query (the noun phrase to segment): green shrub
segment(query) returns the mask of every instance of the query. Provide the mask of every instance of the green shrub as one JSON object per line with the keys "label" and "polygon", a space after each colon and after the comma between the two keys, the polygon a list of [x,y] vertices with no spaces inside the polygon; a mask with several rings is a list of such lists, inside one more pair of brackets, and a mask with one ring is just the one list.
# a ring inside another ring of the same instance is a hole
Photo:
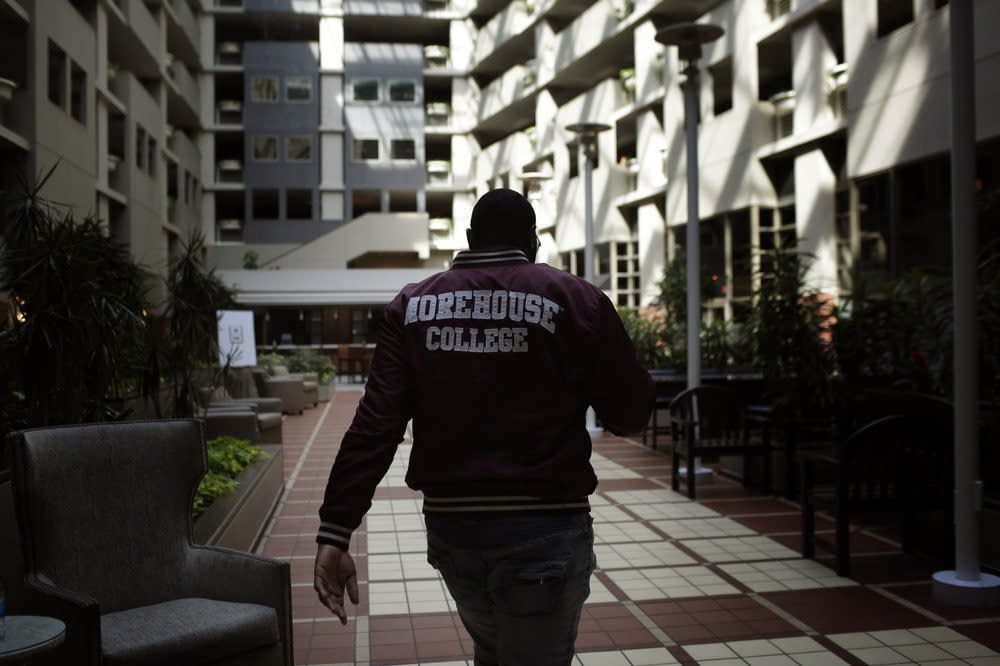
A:
{"label": "green shrub", "polygon": [[287,357],[289,371],[297,373],[304,372],[312,372],[317,374],[320,382],[324,382],[335,376],[335,368],[331,360],[327,355],[319,353],[314,350],[300,350]]}
{"label": "green shrub", "polygon": [[268,453],[247,441],[228,436],[224,436],[207,441],[207,453],[208,469],[196,492],[193,505],[193,513],[197,518],[216,498],[234,493],[238,484],[235,478],[245,469],[258,460],[268,457]]}
{"label": "green shrub", "polygon": [[258,355],[257,360],[257,364],[258,366],[267,370],[268,374],[273,374],[275,366],[282,365],[287,365],[288,357],[278,353],[273,352],[271,353]]}

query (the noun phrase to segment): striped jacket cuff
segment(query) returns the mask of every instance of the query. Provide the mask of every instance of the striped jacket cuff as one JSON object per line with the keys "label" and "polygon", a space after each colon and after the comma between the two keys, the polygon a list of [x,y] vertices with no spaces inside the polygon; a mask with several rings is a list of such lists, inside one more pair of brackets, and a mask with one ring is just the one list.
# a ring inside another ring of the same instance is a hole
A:
{"label": "striped jacket cuff", "polygon": [[328,522],[322,522],[316,538],[317,543],[331,545],[339,547],[346,551],[349,546],[351,537],[353,530]]}

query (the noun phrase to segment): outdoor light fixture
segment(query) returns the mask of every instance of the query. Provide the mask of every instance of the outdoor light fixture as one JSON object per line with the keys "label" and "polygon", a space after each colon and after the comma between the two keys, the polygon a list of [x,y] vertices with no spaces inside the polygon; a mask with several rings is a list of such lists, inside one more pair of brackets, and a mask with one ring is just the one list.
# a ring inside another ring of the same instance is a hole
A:
{"label": "outdoor light fixture", "polygon": [[[580,122],[566,126],[567,130],[575,133],[579,139],[580,151],[585,163],[584,171],[585,175],[585,229],[584,278],[594,285],[594,239],[592,189],[592,172],[597,153],[597,135],[612,128],[607,124],[592,122]],[[587,428],[592,437],[602,434],[603,429],[596,426],[596,417],[593,409],[589,408],[587,412]]]}
{"label": "outdoor light fixture", "polygon": [[[687,198],[688,210],[686,234],[687,307],[687,387],[692,388],[701,385],[701,309],[699,213],[698,146],[698,132],[700,75],[698,62],[701,56],[701,46],[719,39],[725,33],[721,27],[704,23],[681,23],[665,27],[657,32],[655,40],[665,45],[678,47],[678,56],[685,64],[682,72],[687,79],[681,84],[684,93],[687,160]],[[711,470],[702,466],[697,456],[694,463],[696,480],[706,482],[711,480]]]}

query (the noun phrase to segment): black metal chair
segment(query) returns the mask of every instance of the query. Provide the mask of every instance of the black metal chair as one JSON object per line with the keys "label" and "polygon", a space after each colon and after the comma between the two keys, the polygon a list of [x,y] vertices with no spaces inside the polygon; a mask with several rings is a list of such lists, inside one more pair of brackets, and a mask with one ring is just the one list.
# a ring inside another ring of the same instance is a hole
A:
{"label": "black metal chair", "polygon": [[700,456],[743,455],[743,484],[749,486],[750,458],[756,455],[762,457],[762,492],[769,493],[771,476],[769,449],[765,441],[752,442],[747,435],[744,419],[744,406],[738,394],[731,389],[715,386],[699,386],[682,391],[670,403],[672,446],[673,490],[679,490],[680,478],[680,458],[686,458],[686,480],[688,497],[694,499],[696,495],[695,470],[695,458]]}
{"label": "black metal chair", "polygon": [[[896,406],[895,410],[909,412],[880,417],[858,429],[841,443],[835,454],[807,453],[802,456],[802,507],[803,557],[814,558],[817,545],[836,555],[836,570],[840,576],[850,576],[850,522],[858,513],[897,512],[903,514],[902,545],[904,553],[913,549],[920,511],[943,510],[949,515],[952,504],[951,479],[953,467],[949,417],[938,410],[944,405],[924,402],[925,419],[914,417],[912,406]],[[817,537],[815,530],[815,512],[823,509],[832,512],[835,523],[835,540],[831,543]]]}

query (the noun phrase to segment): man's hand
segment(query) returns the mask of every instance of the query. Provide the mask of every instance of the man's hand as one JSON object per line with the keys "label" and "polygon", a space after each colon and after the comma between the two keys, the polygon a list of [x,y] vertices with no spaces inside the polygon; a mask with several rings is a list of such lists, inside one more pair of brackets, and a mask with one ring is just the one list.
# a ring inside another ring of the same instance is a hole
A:
{"label": "man's hand", "polygon": [[351,555],[338,547],[320,543],[315,561],[314,576],[314,588],[321,602],[339,618],[342,624],[346,624],[347,618],[344,601],[344,591],[345,587],[353,604],[359,604],[359,596],[355,564]]}

